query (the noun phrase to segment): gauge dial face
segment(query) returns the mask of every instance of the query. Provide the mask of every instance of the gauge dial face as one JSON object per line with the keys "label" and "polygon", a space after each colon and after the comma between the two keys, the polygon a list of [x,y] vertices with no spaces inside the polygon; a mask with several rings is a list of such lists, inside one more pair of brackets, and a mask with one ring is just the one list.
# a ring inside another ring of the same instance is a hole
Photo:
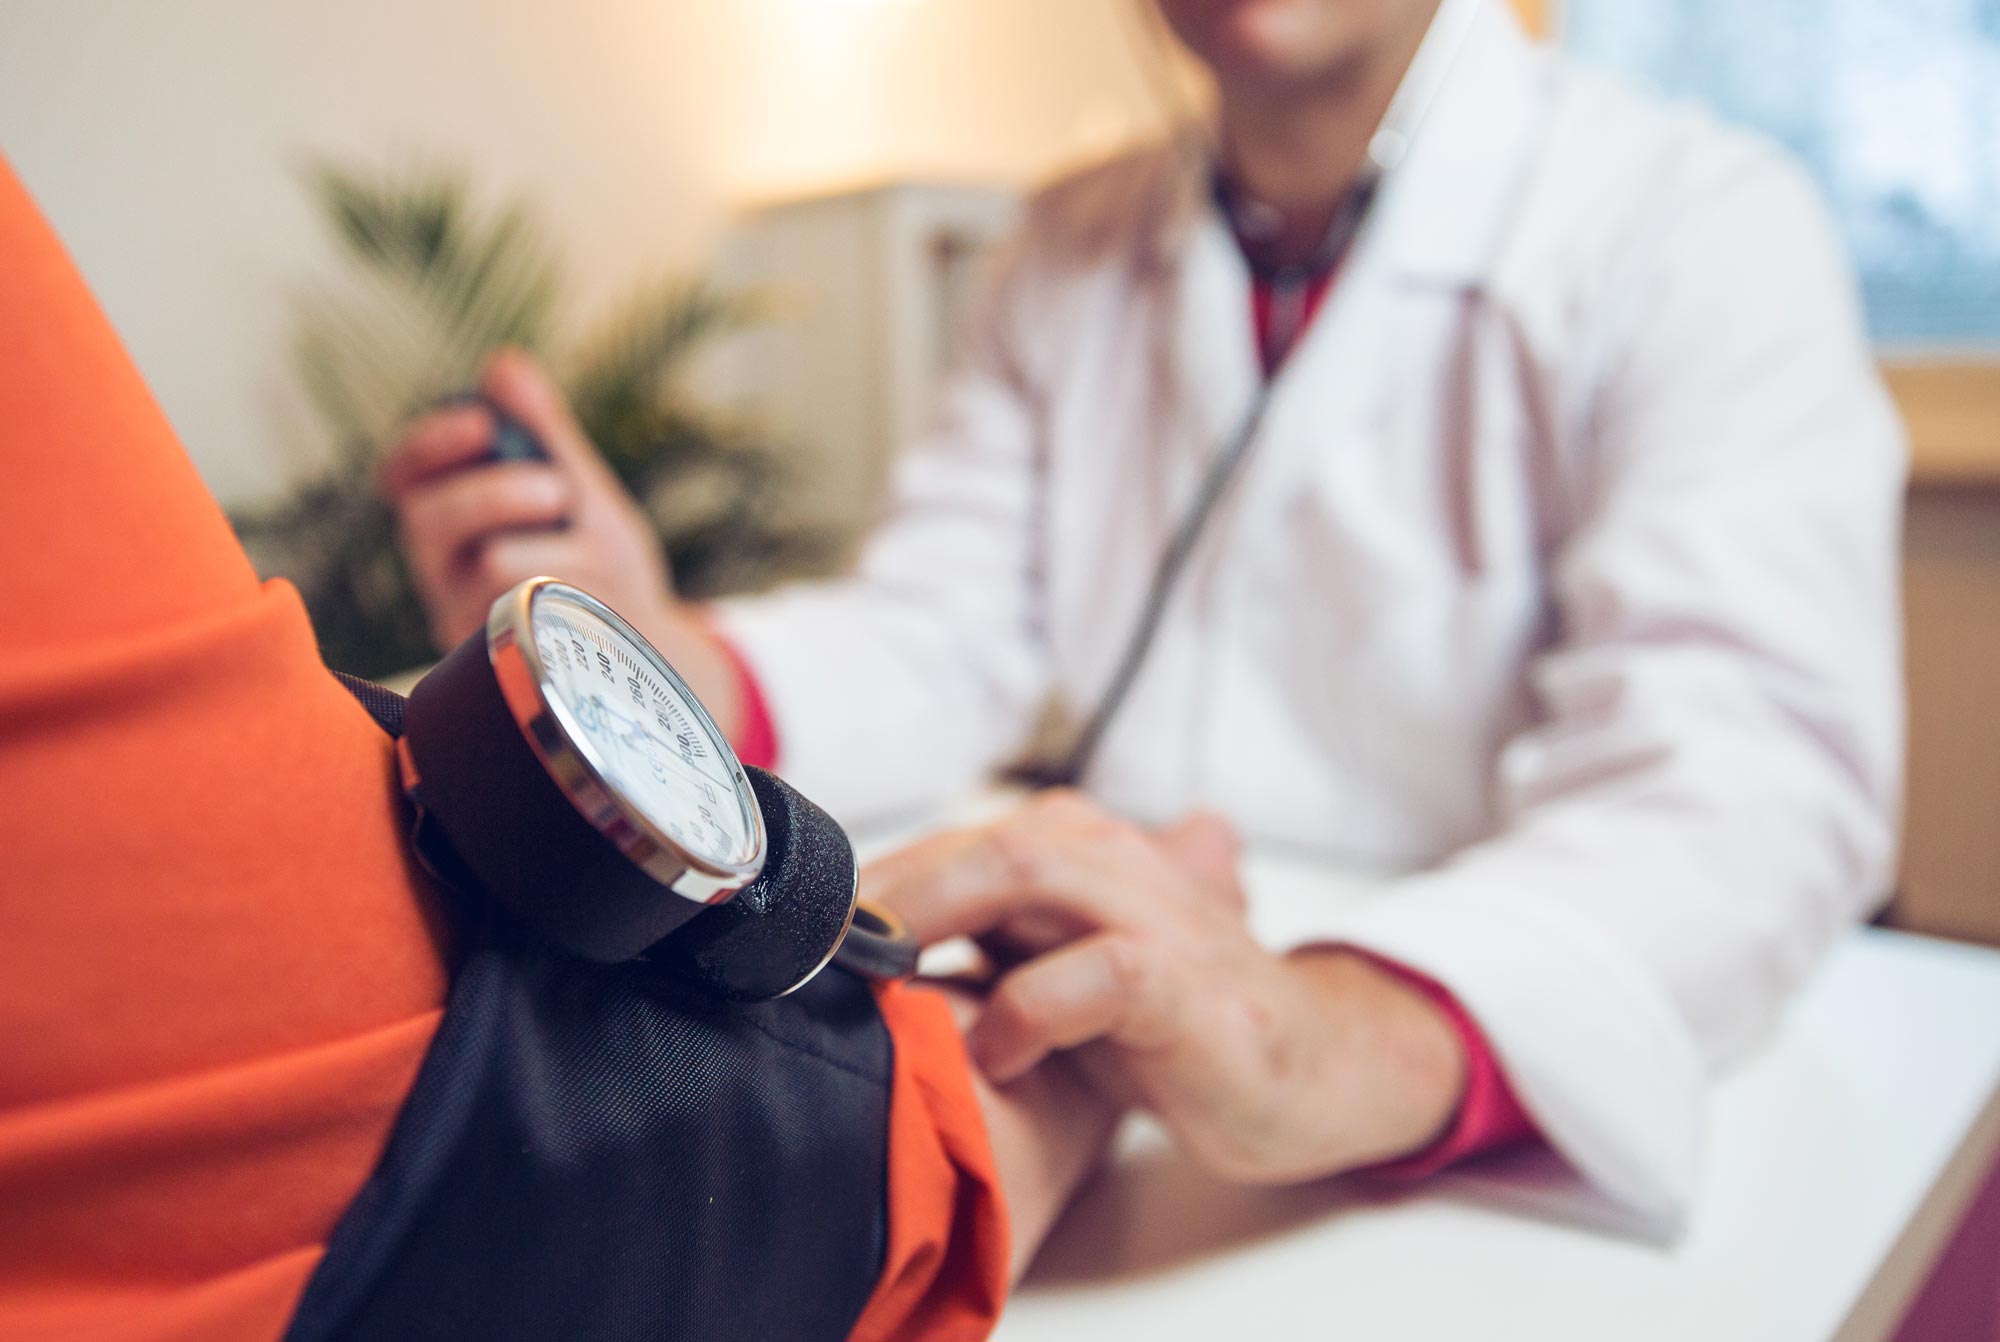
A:
{"label": "gauge dial face", "polygon": [[754,803],[731,750],[680,678],[651,649],[557,587],[535,593],[530,618],[545,691],[560,718],[605,781],[639,814],[692,857],[718,867],[738,867],[755,857],[759,838]]}

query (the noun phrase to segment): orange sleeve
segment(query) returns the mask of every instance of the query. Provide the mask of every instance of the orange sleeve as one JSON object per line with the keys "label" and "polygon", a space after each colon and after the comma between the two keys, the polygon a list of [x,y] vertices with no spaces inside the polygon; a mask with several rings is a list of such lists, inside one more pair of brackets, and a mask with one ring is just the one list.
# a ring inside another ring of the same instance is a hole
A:
{"label": "orange sleeve", "polygon": [[[969,1342],[987,1337],[996,1324],[1008,1284],[1009,1232],[982,1112],[972,1087],[970,1063],[948,1005],[934,992],[893,983],[878,989],[877,998],[895,1045],[888,1143],[888,1245],[876,1289],[851,1335],[852,1342]],[[774,725],[755,674],[734,646],[723,640],[744,697],[745,723],[734,746],[744,763],[773,768],[779,749]]]}
{"label": "orange sleeve", "polygon": [[6,164],[0,162],[0,716],[0,1254],[0,1337],[269,1339],[280,1332],[333,1224],[373,1166],[437,1021],[447,981],[425,887],[406,862],[393,811],[387,740],[324,670],[298,596],[284,584],[262,585],[84,285]]}
{"label": "orange sleeve", "polygon": [[972,1086],[971,1068],[961,1036],[944,999],[933,991],[894,983],[878,990],[880,1007],[896,1042],[889,1133],[888,1244],[882,1276],[851,1335],[853,1342],[975,1342],[988,1336],[998,1319],[1008,1284],[1009,1229],[981,1109]]}
{"label": "orange sleeve", "polygon": [[[385,736],[323,669],[301,602],[285,583],[261,584],[104,318],[4,160],[0,160],[0,564],[9,584],[0,605],[0,1168],[0,1337],[227,1341],[279,1337],[336,1221],[374,1165],[438,1022],[449,977],[431,890],[409,863],[394,807],[393,759]],[[1005,1286],[1007,1230],[964,1051],[944,1003],[929,993],[889,987],[880,997],[896,1046],[890,1128],[888,1265],[855,1336],[935,1342],[986,1336]]]}

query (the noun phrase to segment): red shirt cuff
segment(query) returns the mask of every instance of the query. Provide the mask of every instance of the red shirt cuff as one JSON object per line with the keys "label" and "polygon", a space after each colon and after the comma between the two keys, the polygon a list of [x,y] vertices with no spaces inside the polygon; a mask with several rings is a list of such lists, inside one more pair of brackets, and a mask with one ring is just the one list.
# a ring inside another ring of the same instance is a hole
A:
{"label": "red shirt cuff", "polygon": [[1462,1159],[1536,1136],[1534,1124],[1514,1094],[1483,1033],[1455,997],[1439,983],[1399,963],[1350,947],[1345,947],[1425,996],[1447,1019],[1460,1040],[1467,1062],[1466,1086],[1459,1107],[1449,1126],[1432,1143],[1416,1152],[1370,1169],[1369,1173],[1398,1180],[1415,1180],[1430,1176]]}
{"label": "red shirt cuff", "polygon": [[751,667],[732,643],[711,629],[711,633],[729,661],[735,676],[743,711],[742,724],[731,743],[741,764],[764,769],[774,769],[778,756],[778,743],[774,723],[760,685]]}

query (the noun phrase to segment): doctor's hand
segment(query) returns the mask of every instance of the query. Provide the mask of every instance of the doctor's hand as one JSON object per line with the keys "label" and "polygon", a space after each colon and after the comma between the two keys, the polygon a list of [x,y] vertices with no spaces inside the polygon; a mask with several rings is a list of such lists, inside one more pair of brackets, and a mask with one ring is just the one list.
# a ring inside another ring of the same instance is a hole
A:
{"label": "doctor's hand", "polygon": [[434,408],[411,421],[380,466],[379,489],[396,512],[403,548],[439,647],[446,650],[483,625],[492,600],[524,578],[548,573],[585,588],[620,611],[649,611],[667,603],[670,592],[663,551],[649,521],[585,436],[560,391],[530,354],[504,349],[488,358],[479,391],[531,430],[549,453],[549,461],[483,462],[496,432],[493,415],[478,404]]}
{"label": "doctor's hand", "polygon": [[1192,1156],[1225,1177],[1251,1182],[1292,1182],[1394,1158],[1426,1146],[1453,1117],[1464,1083],[1465,1059],[1454,1028],[1423,995],[1359,955],[1328,949],[1276,956],[1251,937],[1234,873],[1234,840],[1220,820],[1197,816],[1156,834],[1116,819],[1074,793],[1048,793],[989,826],[937,836],[872,865],[864,875],[867,895],[892,907],[925,943],[971,935],[1004,967],[967,1034],[973,1057],[996,1082],[1024,1074],[1052,1052],[1068,1050],[1086,1077],[1116,1100],[1152,1110]]}
{"label": "doctor's hand", "polygon": [[483,626],[493,599],[526,578],[547,574],[572,583],[606,602],[656,643],[693,687],[726,733],[735,731],[743,708],[734,668],[697,610],[676,598],[659,538],[649,518],[590,443],[556,384],[528,353],[505,348],[488,357],[479,391],[532,431],[549,453],[549,461],[484,462],[496,432],[492,414],[481,405],[457,405],[430,410],[411,421],[381,464],[377,487],[396,512],[400,541],[438,649],[446,651]]}

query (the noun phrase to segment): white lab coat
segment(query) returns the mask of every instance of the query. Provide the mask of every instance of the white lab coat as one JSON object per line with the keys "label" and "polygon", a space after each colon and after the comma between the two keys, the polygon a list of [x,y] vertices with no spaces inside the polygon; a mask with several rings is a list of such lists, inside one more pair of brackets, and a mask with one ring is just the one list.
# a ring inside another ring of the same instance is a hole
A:
{"label": "white lab coat", "polygon": [[[1394,875],[1374,898],[1337,902],[1292,940],[1360,944],[1446,984],[1473,1013],[1542,1132],[1584,1175],[1639,1214],[1671,1226],[1692,1196],[1709,1071],[1755,1040],[1830,938],[1886,892],[1896,844],[1901,748],[1896,559],[1903,442],[1866,345],[1848,270],[1814,190],[1779,151],[1693,112],[1645,100],[1528,43],[1502,5],[1483,4],[1380,195],[1327,303],[1281,376],[1254,454],[1199,549],[1144,671],[1085,783],[1112,807],[1149,820],[1217,806],[1251,836]],[[1258,381],[1245,266],[1185,149],[1144,151],[1059,184],[1036,199],[972,331],[934,433],[905,456],[894,501],[852,578],[733,604],[721,618],[762,682],[792,781],[852,821],[958,794],[1021,748],[1048,697],[1085,712],[1111,675],[1168,532]],[[1441,27],[1480,0],[1447,0]],[[1436,71],[1436,30],[1415,69]]]}

